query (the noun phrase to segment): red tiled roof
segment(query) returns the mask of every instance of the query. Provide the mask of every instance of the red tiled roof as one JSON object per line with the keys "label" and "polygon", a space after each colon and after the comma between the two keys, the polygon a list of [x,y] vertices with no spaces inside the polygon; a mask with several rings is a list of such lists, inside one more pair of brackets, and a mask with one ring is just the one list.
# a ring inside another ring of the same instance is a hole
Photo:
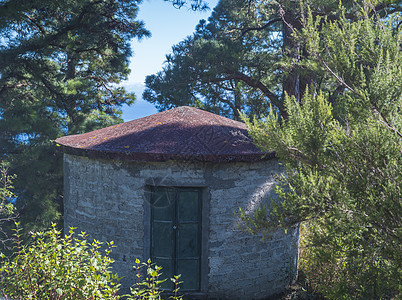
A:
{"label": "red tiled roof", "polygon": [[146,117],[83,134],[67,136],[59,138],[55,142],[63,146],[66,153],[91,157],[138,161],[192,160],[210,162],[253,161],[257,161],[274,157],[273,153],[267,154],[262,152],[253,144],[248,136],[245,124],[211,113],[192,107],[180,107]]}

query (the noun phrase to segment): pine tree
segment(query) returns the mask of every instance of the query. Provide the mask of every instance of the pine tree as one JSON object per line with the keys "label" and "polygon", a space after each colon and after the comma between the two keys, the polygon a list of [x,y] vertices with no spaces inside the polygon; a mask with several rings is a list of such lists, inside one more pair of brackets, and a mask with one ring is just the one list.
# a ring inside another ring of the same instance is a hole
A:
{"label": "pine tree", "polygon": [[15,181],[15,192],[17,196],[17,205],[25,222],[25,229],[48,227],[50,221],[60,220],[62,207],[61,153],[56,152],[53,142],[58,136],[85,132],[120,121],[121,112],[119,108],[124,103],[131,104],[135,97],[117,85],[122,80],[126,79],[129,72],[128,59],[131,54],[129,41],[133,38],[141,38],[149,34],[144,28],[143,24],[136,19],[138,1],[132,0],[55,0],[1,0],[0,5],[0,145],[2,152],[2,158],[10,162],[11,172],[18,175]]}
{"label": "pine tree", "polygon": [[[269,109],[270,104],[285,117],[284,94],[293,95],[301,102],[307,85],[312,85],[317,89],[329,91],[335,98],[341,88],[337,82],[328,83],[325,70],[314,68],[306,50],[306,45],[294,36],[294,32],[303,28],[305,10],[298,1],[288,0],[273,1],[269,0],[255,1],[233,0],[221,0],[207,21],[203,20],[199,23],[194,34],[172,48],[172,54],[167,55],[166,63],[162,71],[147,77],[143,98],[156,105],[160,111],[181,105],[191,105],[212,111],[233,118],[237,118],[239,109],[251,116],[266,113]],[[339,19],[340,13],[337,0],[329,1],[314,0],[309,2],[313,17],[326,16],[323,22]],[[372,6],[372,12],[379,12],[382,16],[391,14],[398,9],[398,1],[381,1]],[[345,16],[350,21],[356,20],[359,13],[359,5],[353,1],[344,1],[346,11]]]}
{"label": "pine tree", "polygon": [[279,158],[285,163],[286,173],[280,177],[276,190],[281,200],[271,199],[268,205],[259,208],[253,214],[241,213],[251,231],[265,231],[268,235],[272,230],[303,224],[307,231],[307,237],[303,244],[302,270],[306,272],[308,283],[330,299],[388,299],[400,293],[402,238],[402,190],[400,185],[402,178],[402,29],[402,15],[396,11],[384,19],[373,8],[373,2],[362,1],[352,23],[346,16],[349,10],[341,6],[339,18],[333,20],[315,15],[306,7],[304,27],[294,33],[306,47],[312,65],[338,85],[336,95],[323,91],[317,93],[313,87],[306,91],[301,104],[294,96],[285,96],[286,119],[278,116],[273,109],[264,120],[246,121],[252,136],[262,149],[276,152]]}

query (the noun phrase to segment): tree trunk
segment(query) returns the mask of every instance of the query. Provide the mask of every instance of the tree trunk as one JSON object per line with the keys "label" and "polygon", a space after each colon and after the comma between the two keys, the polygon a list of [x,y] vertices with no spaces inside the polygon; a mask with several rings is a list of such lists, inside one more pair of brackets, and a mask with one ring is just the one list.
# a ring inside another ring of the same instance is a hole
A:
{"label": "tree trunk", "polygon": [[302,26],[299,13],[293,10],[289,9],[285,11],[281,9],[282,21],[282,25],[283,45],[282,47],[284,56],[290,57],[291,65],[285,72],[282,83],[283,98],[286,92],[289,96],[293,96],[301,103],[305,91],[310,85],[315,86],[314,81],[314,74],[310,71],[304,69],[300,66],[300,62],[305,58],[307,54],[299,41],[292,36],[294,30],[300,30]]}

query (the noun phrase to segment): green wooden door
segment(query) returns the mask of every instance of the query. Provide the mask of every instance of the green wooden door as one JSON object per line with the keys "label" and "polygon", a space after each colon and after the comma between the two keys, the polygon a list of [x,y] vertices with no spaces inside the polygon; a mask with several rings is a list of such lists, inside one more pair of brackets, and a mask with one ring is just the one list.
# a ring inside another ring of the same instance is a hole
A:
{"label": "green wooden door", "polygon": [[[153,262],[162,267],[163,278],[169,278],[175,275],[181,274],[183,283],[181,285],[181,290],[200,290],[200,267],[201,245],[201,190],[196,188],[177,188],[155,187],[152,189],[151,210],[151,258]],[[168,279],[163,286],[165,289],[172,289],[173,285]]]}

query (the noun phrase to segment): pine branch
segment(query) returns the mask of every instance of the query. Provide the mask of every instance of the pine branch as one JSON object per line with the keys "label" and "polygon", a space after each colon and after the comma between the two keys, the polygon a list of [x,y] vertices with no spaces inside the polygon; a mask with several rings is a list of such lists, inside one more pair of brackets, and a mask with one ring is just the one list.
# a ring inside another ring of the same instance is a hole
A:
{"label": "pine branch", "polygon": [[385,115],[381,112],[380,111],[375,104],[376,103],[372,103],[372,104],[374,108],[374,112],[382,118],[382,120],[379,120],[380,122],[393,132],[397,134],[401,139],[402,137],[402,133],[400,132],[394,127],[389,123]]}
{"label": "pine branch", "polygon": [[402,25],[402,21],[400,21],[397,26],[396,29],[396,31],[398,31],[400,26]]}
{"label": "pine branch", "polygon": [[[402,133],[398,131],[395,127],[393,127],[387,119],[385,115],[380,111],[375,102],[371,101],[370,102],[373,107],[373,110],[377,115],[381,117],[382,120],[379,120],[380,122],[393,132],[397,134],[401,139],[402,137]],[[353,93],[360,98],[364,98],[361,94],[356,91],[349,85],[331,69],[321,57],[317,54],[316,56],[317,58],[325,67],[338,81],[340,83],[348,89]]]}
{"label": "pine branch", "polygon": [[261,31],[274,24],[282,20],[281,18],[277,18],[272,20],[271,20],[265,24],[259,27],[253,27],[243,28],[241,34],[241,36],[243,36],[247,33],[251,31]]}
{"label": "pine branch", "polygon": [[340,77],[332,70],[320,56],[316,55],[317,58],[325,67],[337,80],[340,83],[348,89],[353,93],[359,97],[362,98],[364,97],[359,93],[357,92],[351,87]]}
{"label": "pine branch", "polygon": [[211,82],[215,83],[235,79],[240,80],[252,87],[259,89],[265,96],[269,98],[272,104],[276,106],[279,110],[282,116],[287,116],[285,109],[283,105],[282,101],[280,101],[279,97],[270,91],[262,82],[244,74],[239,72],[235,72],[231,74],[230,75],[228,71],[228,76],[219,78],[215,78],[208,80]]}
{"label": "pine branch", "polygon": [[42,34],[46,34],[46,32],[44,28],[37,22],[36,21],[36,20],[27,15],[24,15],[23,13],[23,17],[27,18],[36,28],[37,26],[37,28]]}

